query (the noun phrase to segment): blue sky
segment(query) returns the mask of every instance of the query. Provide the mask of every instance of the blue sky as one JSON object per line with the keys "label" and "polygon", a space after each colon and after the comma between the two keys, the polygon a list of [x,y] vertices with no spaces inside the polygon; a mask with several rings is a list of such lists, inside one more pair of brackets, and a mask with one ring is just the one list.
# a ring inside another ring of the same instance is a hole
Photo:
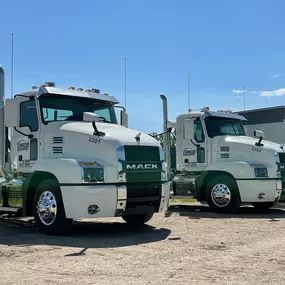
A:
{"label": "blue sky", "polygon": [[63,0],[36,1],[30,0],[0,0],[0,63],[4,66],[6,73],[6,95],[10,97],[11,33],[14,32],[15,50],[14,77],[14,91],[18,92],[28,89],[33,85],[39,85],[46,81],[55,81],[57,86],[68,87],[73,85],[86,88],[96,87],[116,97],[124,104],[124,58],[127,57],[127,107],[131,127],[147,132],[162,131],[162,107],[159,95],[162,91],[169,99],[169,118],[174,120],[179,113],[186,112],[188,108],[187,89],[187,77],[190,72],[191,84],[191,108],[209,107],[214,110],[220,109],[243,110],[243,95],[241,90],[247,86],[246,109],[280,105],[285,105],[285,52],[284,21],[285,1],[281,0],[219,0],[181,1],[141,0],[106,0],[102,1],[92,0],[71,1]]}

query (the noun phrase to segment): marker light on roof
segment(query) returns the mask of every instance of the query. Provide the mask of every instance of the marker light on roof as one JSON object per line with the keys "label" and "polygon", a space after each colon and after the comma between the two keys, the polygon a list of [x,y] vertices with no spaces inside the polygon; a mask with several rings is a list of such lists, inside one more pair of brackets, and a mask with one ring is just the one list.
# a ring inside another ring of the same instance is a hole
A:
{"label": "marker light on roof", "polygon": [[49,87],[55,87],[55,82],[45,82],[45,85]]}
{"label": "marker light on roof", "polygon": [[95,93],[101,94],[100,93],[100,89],[92,88],[92,92]]}
{"label": "marker light on roof", "polygon": [[79,88],[76,90],[83,91],[84,91],[84,88]]}
{"label": "marker light on roof", "polygon": [[68,89],[72,90],[75,90],[76,88],[73,86]]}
{"label": "marker light on roof", "polygon": [[104,93],[104,95],[109,96],[109,94],[108,93]]}
{"label": "marker light on roof", "polygon": [[92,92],[92,90],[91,89],[87,89],[84,91],[88,92]]}

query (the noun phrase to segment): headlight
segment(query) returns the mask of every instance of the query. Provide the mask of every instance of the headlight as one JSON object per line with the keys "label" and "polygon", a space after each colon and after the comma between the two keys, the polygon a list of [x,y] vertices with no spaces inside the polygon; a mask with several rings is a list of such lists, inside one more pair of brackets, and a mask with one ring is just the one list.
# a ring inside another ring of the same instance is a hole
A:
{"label": "headlight", "polygon": [[83,182],[89,183],[92,182],[104,182],[104,169],[102,168],[94,168],[88,167],[90,168],[83,168]]}
{"label": "headlight", "polygon": [[82,181],[86,183],[97,182],[104,182],[104,166],[95,161],[78,161],[78,163],[81,167],[82,171]]}
{"label": "headlight", "polygon": [[280,158],[278,153],[274,153],[274,159],[276,163],[280,163]]}
{"label": "headlight", "polygon": [[268,172],[267,168],[254,168],[255,176],[256,177],[268,177]]}

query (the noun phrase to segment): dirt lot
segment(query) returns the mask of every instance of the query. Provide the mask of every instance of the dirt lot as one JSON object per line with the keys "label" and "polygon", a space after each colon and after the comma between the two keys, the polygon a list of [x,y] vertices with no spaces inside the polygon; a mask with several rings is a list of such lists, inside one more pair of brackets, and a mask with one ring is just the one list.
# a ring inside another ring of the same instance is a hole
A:
{"label": "dirt lot", "polygon": [[128,226],[119,219],[103,220],[91,223],[87,221],[75,223],[72,234],[67,237],[56,237],[40,235],[33,227],[9,225],[5,224],[0,225],[0,285],[33,284],[130,284],[134,285],[147,284],[285,284],[285,211],[281,209],[274,209],[265,214],[259,214],[252,208],[242,208],[238,214],[232,215],[222,215],[210,213],[206,207],[192,205],[172,209],[166,218],[163,214],[157,215],[150,221],[149,225],[141,229],[135,229]]}

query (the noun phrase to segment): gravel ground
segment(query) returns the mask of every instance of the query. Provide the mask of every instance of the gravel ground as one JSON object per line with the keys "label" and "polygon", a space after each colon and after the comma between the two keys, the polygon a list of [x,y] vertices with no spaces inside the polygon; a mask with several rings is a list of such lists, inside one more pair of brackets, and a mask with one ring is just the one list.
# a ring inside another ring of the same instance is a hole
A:
{"label": "gravel ground", "polygon": [[110,219],[75,222],[71,236],[63,237],[46,236],[37,233],[33,226],[0,224],[0,285],[67,284],[117,284],[130,284],[134,285],[147,284],[285,284],[285,255],[284,251],[285,237],[285,213],[283,209],[273,209],[266,213],[259,213],[249,207],[241,208],[240,212],[234,215],[222,215],[209,212],[207,207],[192,205],[172,208],[167,215],[157,214],[143,229],[131,228],[119,219]]}

